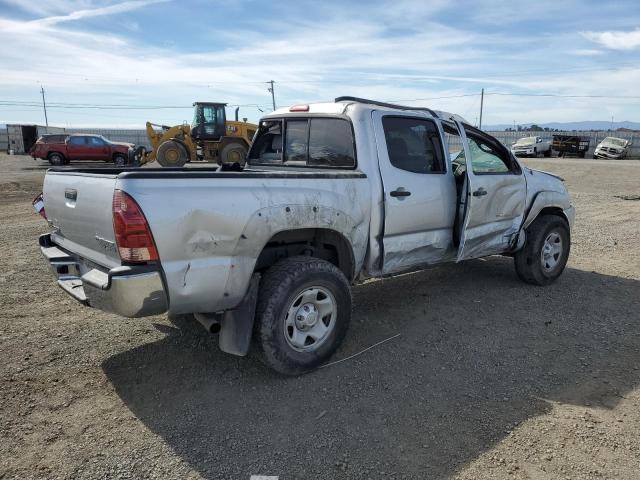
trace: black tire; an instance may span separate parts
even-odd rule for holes
[[[173,140],[169,140],[162,143],[158,148],[156,154],[156,158],[159,164],[164,167],[181,167],[189,161],[189,156],[186,148],[180,143]]]
[[[526,241],[524,247],[514,255],[516,271],[520,279],[527,283],[538,285],[548,285],[557,279],[562,273],[566,265],[570,251],[570,232],[568,224],[564,218],[554,215],[543,215],[535,220],[526,230]],[[554,265],[549,268],[545,267],[543,253],[545,241],[555,233],[560,239],[560,253],[553,259]]]
[[[141,162],[145,159],[147,150],[144,146],[137,146],[133,152],[133,156],[132,165],[136,167],[138,167],[143,163]]]
[[[225,146],[222,150],[220,154],[220,164],[232,164],[236,163],[243,167],[246,162],[247,148],[245,144],[239,142],[237,143],[231,143]]]
[[[61,166],[65,164],[66,163],[65,158],[61,153],[55,152],[53,152],[48,155],[48,160],[51,165],[56,166]]]
[[[119,168],[126,167],[128,162],[126,156],[122,154],[116,154],[113,159],[114,166]]]
[[[549,149],[544,152],[544,157],[548,158],[551,157],[552,154],[551,149]]]
[[[254,334],[254,340],[266,364],[281,374],[294,375],[305,373],[318,367],[333,355],[345,337],[351,319],[351,291],[349,283],[344,274],[334,265],[318,258],[298,256],[281,260],[268,269],[261,281],[257,307]],[[286,325],[289,310],[298,306],[294,303],[301,295],[318,288],[324,289],[330,293],[335,304],[335,318],[330,314],[328,321],[332,327],[317,346],[310,345],[308,351],[300,351],[293,346],[288,339],[292,327]],[[324,323],[327,317],[318,320]]]

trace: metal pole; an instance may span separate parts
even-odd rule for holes
[[[271,92],[273,109],[275,112],[276,108],[275,98],[274,87],[274,81],[272,80],[266,83],[268,83],[271,85],[268,91]]]
[[[47,128],[47,133],[48,131],[48,120],[46,107],[45,94],[42,84],[41,87],[41,92],[42,96],[44,113],[46,126]]]
[[[479,128],[481,131],[482,127],[482,123],[483,109],[484,89],[484,88],[482,88],[481,93],[481,100],[479,120]]]

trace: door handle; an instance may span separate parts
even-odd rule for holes
[[[479,189],[473,192],[472,195],[476,197],[484,196],[487,195],[487,191],[483,188],[479,188]]]
[[[411,192],[405,190],[401,190],[399,189],[397,190],[391,191],[390,194],[393,197],[406,197],[411,195]]]

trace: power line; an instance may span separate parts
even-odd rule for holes
[[[528,93],[518,93],[496,92],[488,92],[484,95],[512,96],[535,97],[548,97],[571,98],[592,98],[615,99],[615,98],[622,99],[640,99],[640,96],[632,95],[575,95],[565,94],[543,93],[536,94],[534,93],[526,94]]]

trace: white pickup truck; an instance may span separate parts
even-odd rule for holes
[[[551,147],[551,141],[547,139],[547,140],[539,136],[533,136],[529,137],[524,137],[519,139],[514,143],[512,145],[511,150],[514,155],[518,157],[525,157],[530,156],[537,157],[540,155],[547,157],[551,157],[552,150]]]
[[[275,111],[261,119],[244,171],[225,171],[208,168],[172,168],[48,170],[44,183],[44,211],[52,230],[38,241],[63,290],[89,306],[133,318],[163,313],[192,314],[210,331],[219,331],[222,351],[245,356],[252,336],[268,365],[283,374],[297,374],[316,368],[333,354],[345,336],[351,317],[351,284],[368,278],[392,275],[433,265],[492,255],[513,255],[517,274],[526,282],[544,286],[561,275],[569,255],[574,209],[561,178],[523,167],[501,143],[452,114],[343,96],[334,102],[295,106]]]

